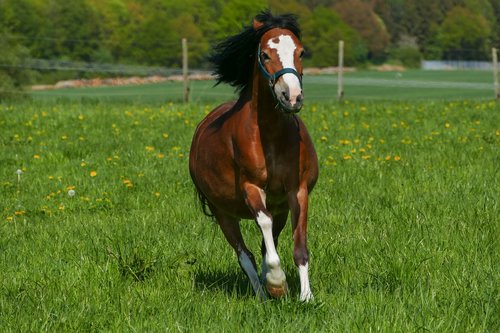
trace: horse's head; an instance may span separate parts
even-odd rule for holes
[[[258,63],[261,73],[268,81],[272,92],[284,112],[298,113],[302,107],[304,97],[302,87],[302,73],[303,71],[301,59],[304,49],[299,39],[290,30],[279,28],[275,28],[269,30],[263,34],[258,47],[257,55]],[[254,29],[259,29],[261,24],[260,22],[254,21]]]

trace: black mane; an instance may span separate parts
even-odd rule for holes
[[[252,24],[246,27],[238,34],[227,38],[223,40],[214,47],[212,53],[209,57],[209,61],[214,64],[215,69],[213,73],[216,77],[217,83],[215,84],[226,83],[235,87],[240,94],[248,87],[252,73],[258,44],[263,34],[269,30],[275,28],[281,28],[289,30],[300,40],[300,28],[295,15],[291,14],[286,14],[278,16],[274,16],[268,11],[263,11],[256,16],[255,20],[263,24],[259,29],[255,30]]]

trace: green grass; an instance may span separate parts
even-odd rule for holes
[[[471,99],[493,99],[493,74],[486,71],[432,71],[410,70],[402,73],[388,72],[362,71],[345,74],[345,97],[350,100],[422,100],[437,99],[442,100]],[[164,103],[168,101],[182,101],[183,95],[183,84],[176,82],[138,86],[87,88],[81,89],[69,89],[42,91],[37,91],[30,93],[36,100],[53,100],[57,98],[74,100],[89,99],[96,99],[108,101],[119,101],[153,103]],[[305,95],[308,102],[324,101],[336,101],[337,91],[337,75],[305,75],[304,79]],[[191,89],[191,101],[197,103],[205,103],[217,100],[224,100],[233,98],[233,90],[226,86],[220,86],[213,88],[214,81],[192,81],[190,85]]]
[[[230,332],[245,331],[379,331],[498,332],[500,328],[500,267],[499,224],[500,106],[492,101],[390,101],[382,102],[308,103],[301,112],[315,142],[320,162],[320,179],[311,197],[309,225],[309,247],[311,254],[311,285],[316,298],[310,305],[298,302],[299,282],[293,262],[290,225],[284,230],[278,250],[292,291],[288,298],[259,303],[218,227],[200,214],[186,166],[189,147],[195,125],[216,103],[175,104],[126,103],[92,100],[56,102],[34,101],[0,106],[0,332],[49,331],[157,331]],[[260,261],[260,238],[255,222],[243,222],[245,239]]]

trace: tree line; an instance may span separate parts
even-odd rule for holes
[[[421,58],[440,59],[482,60],[490,57],[491,45],[500,45],[500,0],[250,0],[0,0],[0,77],[15,77],[16,68],[10,68],[11,73],[6,73],[7,64],[19,61],[24,57],[106,63],[139,64],[172,67],[181,67],[181,38],[188,38],[190,67],[209,68],[206,57],[215,42],[240,30],[243,24],[247,25],[258,11],[269,8],[275,13],[293,12],[297,15],[303,31],[303,43],[307,51],[305,59],[305,66],[331,66],[336,64],[338,51],[337,40],[345,40],[345,65],[360,66],[368,63],[397,62],[407,66],[417,66]]]

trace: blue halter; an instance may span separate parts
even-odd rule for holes
[[[302,89],[302,77],[295,69],[291,68],[284,68],[272,74],[269,73],[264,66],[261,61],[261,47],[259,43],[259,45],[257,54],[258,64],[261,72],[264,77],[269,81],[269,85],[270,87],[274,97],[276,98],[274,88],[274,86],[279,78],[283,75],[288,73],[293,74],[299,79],[300,85]]]

